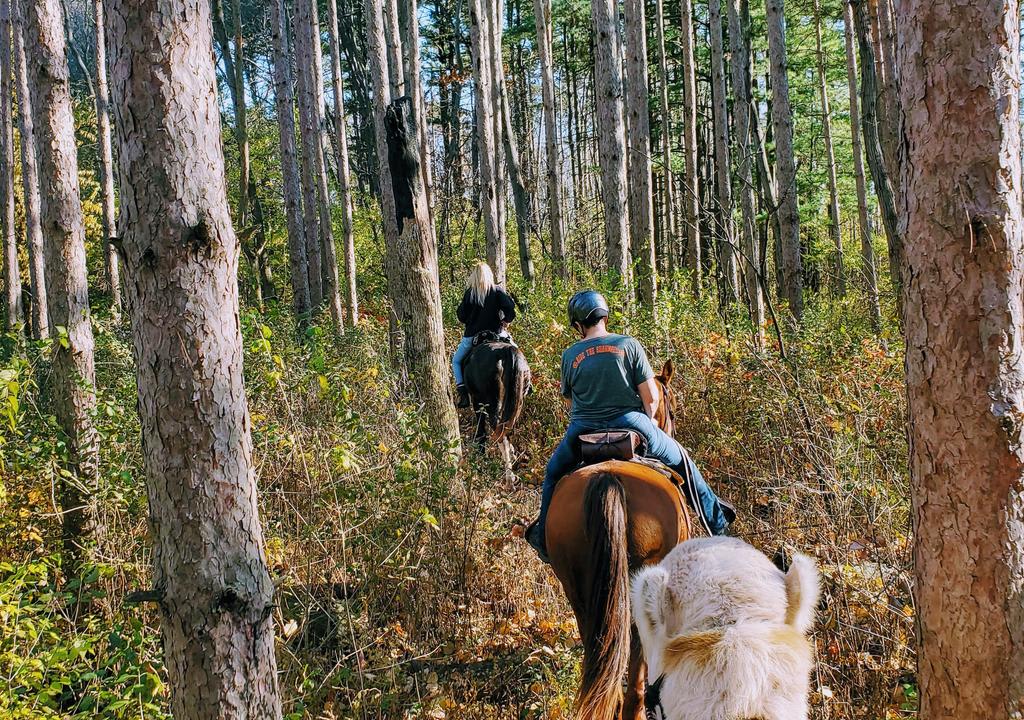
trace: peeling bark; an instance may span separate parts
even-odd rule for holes
[[[98,527],[95,492],[98,481],[98,438],[91,418],[95,408],[94,342],[90,319],[86,262],[84,216],[79,195],[78,170],[62,8],[58,0],[28,0],[25,7],[26,37],[34,40],[25,47],[34,125],[43,141],[37,143],[39,165],[41,218],[50,327],[61,335],[53,350],[53,369],[45,391],[68,445],[70,477],[60,479],[60,497],[66,574],[73,577],[80,569]]]
[[[898,10],[900,93],[905,116],[906,163],[901,177],[908,242],[904,253],[906,358],[912,504],[922,718],[1017,718],[1024,708],[1024,341],[1024,230],[1019,113],[1020,60],[1018,3],[987,0],[903,0]]]
[[[158,600],[172,715],[193,720],[273,720],[281,717],[274,652],[273,586],[267,567],[258,510],[249,416],[243,383],[237,276],[239,249],[228,207],[212,47],[210,5],[199,0],[109,0],[107,19],[122,201],[119,224],[132,325],[151,527],[154,544],[154,595]]]

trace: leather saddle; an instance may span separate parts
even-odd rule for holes
[[[587,466],[611,460],[625,461],[644,465],[661,474],[677,488],[686,504],[693,509],[706,533],[711,534],[709,525],[700,505],[696,501],[696,490],[693,479],[688,472],[682,475],[658,460],[646,457],[646,441],[637,431],[622,429],[609,429],[580,435],[578,440],[582,465]],[[684,456],[688,452],[680,446]]]
[[[632,430],[620,429],[610,429],[579,435],[580,454],[584,465],[595,464],[609,460],[631,461],[643,457],[646,451],[646,442],[640,434]]]

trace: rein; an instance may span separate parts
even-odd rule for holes
[[[644,696],[645,713],[647,720],[666,720],[663,706],[661,700],[661,690],[665,677],[663,673],[654,682],[647,685]]]

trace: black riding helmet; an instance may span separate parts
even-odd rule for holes
[[[602,294],[593,290],[583,290],[573,295],[568,304],[568,316],[571,327],[577,324],[585,326],[591,325],[600,318],[607,318],[610,312],[608,303]]]

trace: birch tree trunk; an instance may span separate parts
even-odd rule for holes
[[[272,17],[272,37],[274,49],[274,64],[273,71],[284,193],[284,203],[287,222],[290,276],[293,294],[293,310],[300,327],[304,328],[311,310],[311,302],[309,284],[309,271],[306,252],[306,232],[304,222],[295,136],[294,101],[292,88],[291,55],[289,48],[287,18],[285,0],[273,0],[271,7]]]
[[[903,0],[898,13],[901,106],[905,108],[906,159],[901,182],[908,242],[905,248],[905,338],[918,633],[921,718],[1015,718],[1024,706],[1024,425],[1024,357],[1021,352],[1024,323],[1024,225],[1021,182],[1019,5],[1016,1],[959,0],[943,3]]]
[[[864,284],[868,297],[873,328],[877,333],[881,328],[881,319],[875,261],[868,215],[866,182],[863,161],[862,141],[857,84],[858,73],[856,52],[854,44],[854,21],[850,2],[844,2],[844,30],[850,101],[850,118],[852,141],[854,172],[856,183],[861,256]]]
[[[0,233],[3,239],[3,264],[5,299],[5,330],[10,331],[23,322],[22,291],[15,220],[14,175],[14,144],[11,99],[12,52],[11,41],[12,26],[10,0],[1,0],[0,5],[0,124],[0,190],[3,206],[0,210]]]
[[[657,283],[655,249],[653,237],[653,200],[648,81],[645,0],[625,0],[624,8],[627,81],[626,86],[626,104],[628,111],[627,162],[631,250],[636,261],[641,304],[653,309],[656,297]]]
[[[829,234],[836,248],[837,258],[836,263],[837,285],[837,293],[839,297],[844,297],[846,291],[843,246],[840,222],[835,158],[832,138],[831,113],[828,92],[825,59],[822,40],[820,0],[815,0],[814,15],[816,46],[816,59],[822,117],[822,126],[829,195]]]
[[[328,0],[328,30],[330,42],[332,89],[334,97],[335,144],[336,162],[342,210],[342,226],[345,262],[345,304],[350,324],[357,325],[359,320],[356,278],[356,263],[353,228],[352,196],[347,135],[340,56],[340,45],[338,31],[338,21],[337,0]]]
[[[364,11],[368,41],[368,55],[374,95],[374,114],[381,183],[381,201],[385,232],[385,262],[392,305],[404,338],[404,362],[429,422],[438,432],[442,443],[452,448],[459,448],[458,420],[450,391],[449,375],[445,353],[436,250],[429,228],[427,203],[422,181],[417,130],[410,125],[412,101],[408,98],[392,100],[386,75],[387,61],[383,9],[377,0],[366,0]]]
[[[39,162],[41,223],[44,233],[45,270],[50,327],[65,328],[53,350],[53,370],[45,390],[68,447],[70,477],[59,480],[66,576],[72,577],[79,571],[93,537],[98,532],[95,493],[98,480],[98,437],[91,418],[95,408],[94,340],[90,322],[86,262],[84,216],[79,195],[78,168],[66,50],[63,11],[59,0],[30,0],[25,5],[26,37],[31,37],[26,58],[34,126],[45,141],[37,143]]]
[[[537,37],[537,48],[540,59],[546,159],[547,163],[546,174],[552,257],[557,275],[562,278],[566,278],[564,225],[560,187],[561,167],[558,154],[558,129],[555,105],[555,89],[553,73],[551,0],[534,0],[535,21]]]
[[[796,179],[796,167],[793,149],[793,119],[790,105],[785,38],[784,0],[766,0],[766,14],[772,90],[771,113],[776,152],[776,184],[779,197],[778,215],[779,221],[784,296],[788,302],[790,311],[798,322],[801,318],[803,309],[802,286],[802,265]]]
[[[729,143],[729,124],[726,106],[726,88],[721,8],[721,0],[709,0],[709,31],[711,42],[711,80],[714,135],[714,157],[716,176],[716,197],[720,215],[719,237],[717,241],[719,269],[724,291],[732,303],[738,300],[738,284],[736,260],[733,250],[734,236],[732,210],[731,165]]]
[[[95,24],[95,96],[98,130],[98,147],[100,174],[103,239],[106,280],[111,299],[111,311],[115,321],[119,320],[122,305],[119,260],[116,248],[112,241],[116,238],[115,194],[114,187],[107,71],[106,48],[104,33],[104,0],[93,0]]]
[[[754,330],[754,340],[758,349],[764,345],[764,303],[759,281],[760,255],[756,235],[756,216],[754,202],[750,116],[752,105],[749,67],[750,49],[750,30],[744,19],[748,16],[746,5],[747,0],[729,0],[728,16],[734,99],[733,108],[741,214],[740,231],[740,247],[742,251],[740,265],[751,322]]]
[[[662,256],[656,256],[661,268],[667,268],[670,272],[674,270],[676,233],[675,205],[671,153],[671,113],[668,88],[669,80],[664,28],[665,20],[663,0],[656,0],[656,14],[655,29],[658,47],[660,81],[659,86],[659,99],[661,118],[661,160],[663,168],[662,189],[662,234],[664,238]]]
[[[489,0],[470,0],[470,27],[476,115],[476,137],[479,150],[480,204],[485,233],[487,260],[493,270],[497,284],[504,284],[506,271],[506,240],[499,207],[504,188],[500,184],[498,163],[500,135],[495,121],[501,108],[494,104],[496,78],[493,73],[494,65],[492,56],[493,40],[492,15]]]
[[[252,720],[281,718],[274,651],[273,586],[267,566],[259,517],[248,408],[243,383],[237,278],[239,250],[228,207],[212,46],[210,5],[200,0],[109,0],[108,31],[112,53],[112,81],[122,202],[119,220],[129,292],[152,537],[154,541],[154,590],[149,594],[159,607],[172,715],[193,720]]]
[[[623,96],[622,57],[616,0],[593,0],[591,8],[594,37],[593,45],[594,63],[595,100],[598,140],[598,160],[600,165],[606,241],[606,267],[614,280],[628,284],[630,241],[628,221],[626,136]]]
[[[39,174],[36,150],[36,139],[25,49],[26,21],[25,0],[10,0],[13,24],[12,30],[15,80],[17,95],[25,222],[31,296],[30,314],[33,338],[46,339],[50,334],[42,228],[40,219],[41,207]]]

